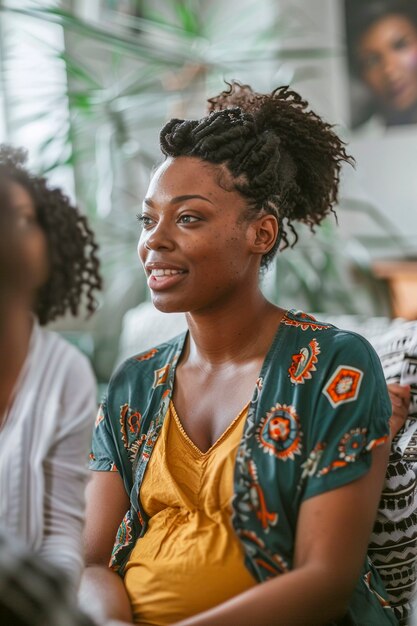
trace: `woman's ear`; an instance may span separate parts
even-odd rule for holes
[[[250,224],[249,231],[251,250],[256,254],[264,255],[271,250],[275,243],[279,233],[279,227],[278,222],[275,216],[270,214],[265,214],[258,218]]]

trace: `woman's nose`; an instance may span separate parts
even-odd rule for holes
[[[386,79],[391,80],[395,80],[399,73],[400,69],[399,65],[398,60],[395,55],[391,53],[392,54],[388,54],[384,57],[383,64],[383,71]]]
[[[170,229],[168,224],[165,224],[162,220],[155,224],[151,230],[142,232],[143,242],[145,247],[151,250],[172,249],[176,246],[171,235]]]

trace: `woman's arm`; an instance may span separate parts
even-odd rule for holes
[[[104,472],[94,471],[86,491],[87,505],[87,515],[85,533],[85,553],[86,567],[82,580],[79,596],[81,607],[87,614],[99,624],[104,624],[107,619],[116,619],[131,622],[132,618],[130,603],[122,579],[108,567],[109,562],[117,530],[130,505],[129,499],[126,493],[123,482],[118,472]]]
[[[389,451],[388,442],[372,452],[372,466],[366,475],[344,486],[306,500],[300,508],[296,538],[294,569],[289,573],[281,575],[249,590],[211,610],[177,623],[176,626],[258,626],[310,626],[323,625],[344,615],[363,565],[383,483]]]
[[[57,427],[53,443],[43,463],[44,485],[44,532],[42,544],[39,551],[40,555],[63,569],[69,576],[75,592],[79,584],[83,565],[81,545],[85,513],[85,490],[88,477],[87,464],[96,409],[96,383],[90,367],[85,358],[78,354],[71,360],[65,375],[65,380],[58,408]]]

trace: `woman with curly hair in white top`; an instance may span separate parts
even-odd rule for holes
[[[60,189],[50,187],[44,178],[32,175],[25,167],[25,152],[3,145],[0,149],[0,178],[6,184],[12,210],[16,219],[22,250],[30,268],[30,288],[33,299],[32,311],[26,311],[31,330],[26,357],[7,409],[0,416],[0,526],[12,536],[19,536],[29,548],[64,570],[76,588],[82,568],[81,537],[84,514],[84,491],[86,479],[86,464],[96,403],[95,379],[87,359],[57,334],[42,327],[67,312],[77,314],[85,294],[89,313],[95,309],[94,291],[101,287],[96,243],[87,222]]]

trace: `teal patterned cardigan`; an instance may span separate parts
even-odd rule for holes
[[[235,465],[232,525],[243,546],[247,568],[259,583],[292,569],[296,526],[301,503],[306,499],[347,484],[365,474],[370,468],[372,449],[388,439],[391,406],[379,359],[370,345],[361,336],[321,323],[301,312],[288,311],[283,318],[261,369],[250,405]],[[97,416],[90,465],[94,471],[119,471],[132,503],[118,530],[110,566],[122,575],[131,551],[136,542],[147,530],[147,515],[140,502],[140,491],[148,463],[161,430],[172,394],[176,366],[187,337],[183,334],[157,347],[125,361],[110,381],[107,394]],[[367,557],[347,614],[344,623],[380,626],[397,623],[377,573]]]

